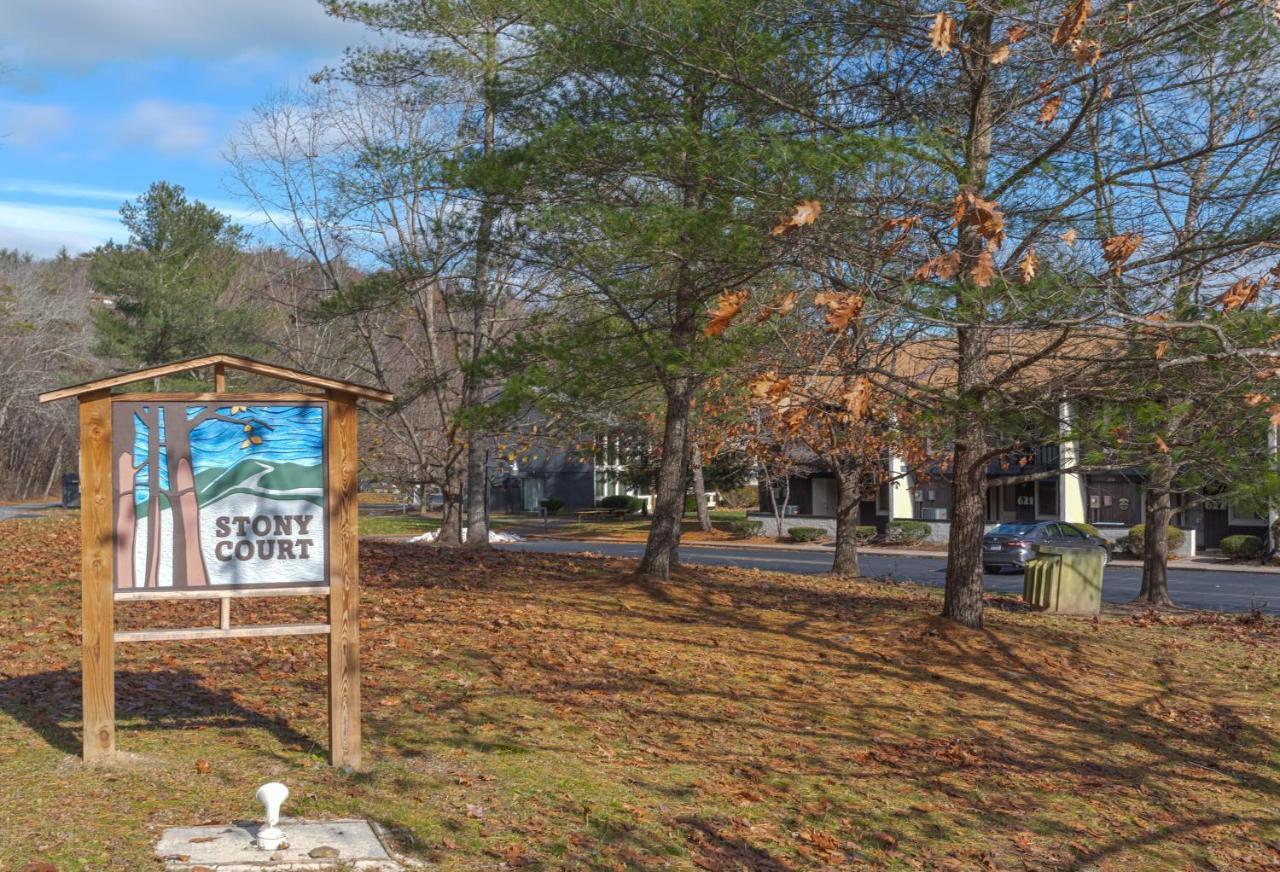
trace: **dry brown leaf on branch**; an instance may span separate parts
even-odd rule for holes
[[[1094,66],[1101,58],[1101,44],[1096,40],[1074,40],[1071,45],[1071,52],[1074,59],[1079,66],[1083,67]]]
[[[922,281],[935,277],[945,280],[953,279],[959,273],[961,260],[959,252],[953,252],[933,257],[920,266],[912,275],[913,280]]]
[[[786,395],[790,389],[790,379],[783,377],[779,377],[776,371],[768,371],[749,382],[749,387],[753,396],[760,400],[775,401]]]
[[[1052,39],[1052,44],[1055,48],[1059,48],[1077,39],[1085,27],[1091,8],[1090,0],[1073,0],[1064,12],[1063,17]]]
[[[854,420],[864,418],[870,408],[871,394],[871,385],[867,379],[859,377],[853,381],[842,397],[843,404]]]
[[[1155,435],[1153,440],[1156,448],[1160,453],[1170,453],[1170,449],[1168,445],[1162,437],[1158,435]]]
[[[1267,400],[1267,396],[1261,393],[1249,393],[1244,396],[1244,402],[1246,406],[1255,407],[1259,405]]]
[[[1010,45],[1015,44],[1027,36],[1029,29],[1027,25],[1023,23],[1018,23],[1009,29],[1006,35],[1006,40]]]
[[[1228,312],[1245,307],[1257,299],[1260,292],[1269,281],[1270,276],[1264,276],[1256,280],[1245,278],[1239,279],[1230,286],[1219,299],[1222,305],[1223,312]]]
[[[1280,426],[1280,404],[1270,406],[1268,410],[1269,414],[1270,422],[1273,425]]]
[[[955,20],[947,12],[938,12],[934,19],[930,34],[931,47],[942,56],[946,55],[952,50],[955,33]]]
[[[958,251],[954,251],[947,254],[933,257],[920,266],[912,275],[913,280],[922,281],[935,277],[945,280],[953,279],[960,272],[961,258]]]
[[[1061,240],[1066,243],[1069,247],[1073,246],[1077,240],[1078,236],[1078,231],[1071,227],[1060,236]]]
[[[982,198],[966,185],[956,196],[953,202],[952,222],[955,226],[970,225],[994,248],[999,248],[1004,240],[1004,219],[997,203]]]
[[[765,323],[771,316],[775,315],[782,317],[787,315],[794,310],[797,302],[797,295],[796,291],[791,291],[774,300],[771,304],[765,306],[757,319],[757,323]]]
[[[1156,360],[1161,360],[1165,358],[1170,343],[1169,340],[1162,340],[1156,343],[1154,351],[1154,356]]]
[[[776,236],[784,235],[800,227],[813,224],[821,214],[822,210],[821,202],[815,200],[805,200],[795,206],[791,214],[771,230],[771,235]]]
[[[976,262],[970,273],[971,278],[976,286],[984,288],[990,286],[996,275],[996,271],[993,258],[989,250],[984,249],[978,257]]]
[[[904,233],[921,225],[923,219],[919,216],[904,216],[886,220],[879,228],[879,232],[883,234],[893,230],[897,230]]]
[[[1029,283],[1034,279],[1038,272],[1039,260],[1033,248],[1029,248],[1021,261],[1019,265],[1019,269],[1023,283]]]
[[[1134,254],[1141,243],[1143,238],[1141,234],[1133,233],[1123,233],[1104,240],[1103,245],[1103,257],[1112,268],[1114,275],[1119,276],[1122,271],[1124,263]]]
[[[1055,95],[1047,100],[1042,105],[1037,118],[1037,122],[1041,125],[1046,127],[1050,125],[1057,116],[1061,108],[1064,99],[1059,95]]]
[[[819,293],[815,298],[815,303],[828,309],[825,318],[828,333],[837,333],[848,329],[854,320],[860,315],[863,304],[863,297],[855,293],[831,293]]]
[[[704,335],[710,337],[719,336],[724,332],[744,306],[750,294],[747,290],[732,291],[725,290],[716,299],[716,307],[710,312],[711,318],[704,330]]]
[[[1011,46],[1007,43],[1001,43],[992,47],[990,58],[991,66],[999,66],[1009,59],[1011,52]]]

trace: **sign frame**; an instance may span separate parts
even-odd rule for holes
[[[385,391],[232,355],[216,354],[123,374],[41,394],[41,403],[73,397],[79,400],[81,503],[81,550],[83,757],[86,762],[109,762],[116,754],[114,648],[117,642],[166,641],[326,634],[328,638],[329,761],[335,767],[361,769],[359,622],[357,400],[389,402],[395,398]],[[114,584],[115,547],[112,437],[113,403],[136,400],[252,405],[267,402],[324,402],[324,435],[327,523],[325,532],[329,585],[182,589],[153,588],[116,591]],[[114,631],[115,600],[215,598],[220,600],[220,624],[208,627]],[[328,595],[327,623],[271,625],[231,625],[231,601],[237,597]],[[112,393],[115,387],[211,366],[216,389],[211,393]],[[318,390],[299,393],[229,393],[226,388],[227,367],[305,385]]]

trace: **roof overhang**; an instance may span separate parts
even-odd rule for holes
[[[207,367],[223,367],[304,385],[328,391],[337,391],[375,402],[387,403],[394,400],[394,395],[388,392],[345,380],[330,378],[241,356],[225,354],[211,354],[103,378],[42,393],[38,396],[41,403],[70,398]]]

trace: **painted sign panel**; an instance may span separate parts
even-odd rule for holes
[[[176,399],[159,401],[115,400],[112,405],[115,588],[170,590],[328,585],[325,419],[327,410],[325,402],[280,402],[234,405],[234,399],[203,402]]]

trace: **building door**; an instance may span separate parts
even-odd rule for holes
[[[1229,522],[1229,512],[1225,503],[1206,503],[1202,512],[1203,524],[1199,545],[1205,548],[1216,548],[1227,534],[1227,529]]]
[[[812,515],[822,517],[835,517],[837,504],[837,491],[835,479],[829,478],[813,478],[812,483]]]
[[[1088,519],[1090,523],[1133,525],[1141,521],[1141,509],[1138,498],[1137,487],[1134,483],[1122,480],[1093,479],[1087,484],[1088,500]]]
[[[545,492],[545,484],[542,478],[526,478],[522,480],[523,507],[526,512],[537,512],[541,507]]]

